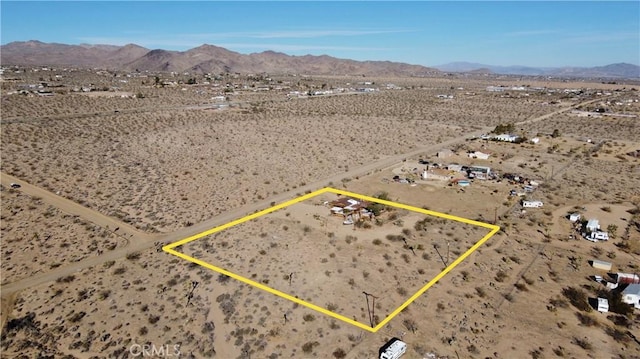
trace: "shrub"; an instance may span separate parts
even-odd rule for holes
[[[496,275],[495,280],[499,282],[503,282],[508,276],[509,275],[505,272],[501,270],[499,270]]]
[[[316,342],[308,342],[304,344],[303,344],[302,348],[303,352],[308,354],[312,352],[315,346],[319,345],[319,342],[315,341]]]
[[[629,335],[625,332],[617,328],[606,327],[608,328],[605,330],[607,334],[613,338],[616,342],[621,343],[626,343],[630,341],[631,339]]]
[[[578,309],[585,312],[589,312],[593,310],[588,302],[586,293],[581,289],[572,287],[568,287],[563,289],[562,293],[564,297],[568,299],[571,304]]]
[[[599,324],[597,320],[591,316],[577,311],[576,315],[581,324],[581,325],[589,327],[598,326]]]
[[[592,348],[592,344],[591,344],[589,339],[588,338],[582,339],[574,337],[572,343],[576,344],[577,345],[586,350],[591,350]]]
[[[334,358],[341,359],[346,357],[346,354],[344,350],[340,348],[338,348],[332,353],[334,357]]]

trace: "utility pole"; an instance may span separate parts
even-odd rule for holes
[[[448,242],[447,240],[447,259],[446,264],[448,267],[449,260],[450,244],[449,240]]]
[[[370,322],[372,329],[375,325],[374,326],[375,310],[375,301],[378,297],[375,296],[369,293],[363,291],[364,296],[365,295]],[[368,299],[370,295],[372,298],[373,306],[373,310],[372,310],[369,305],[369,301]]]

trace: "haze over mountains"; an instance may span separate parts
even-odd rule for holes
[[[312,55],[294,56],[272,51],[266,51],[247,55],[231,51],[224,48],[206,44],[186,51],[152,50],[133,44],[123,46],[107,45],[72,45],[43,42],[33,40],[24,42],[13,42],[0,47],[0,64],[5,65],[32,65],[69,66],[116,69],[134,71],[167,71],[203,73],[237,72],[246,73],[299,73],[315,75],[336,75],[340,74],[390,76],[423,76],[437,73],[441,71],[567,77],[640,78],[640,66],[622,63],[590,68],[571,67],[553,68],[538,68],[519,66],[497,66],[460,62],[431,67],[386,61],[358,61],[346,59],[340,59],[325,55],[317,56]]]
[[[465,62],[453,62],[448,64],[432,66],[439,70],[447,72],[464,72],[487,73],[519,75],[544,76],[565,77],[605,77],[628,78],[640,78],[640,66],[626,63],[619,63],[602,66],[592,67],[538,67],[516,66],[496,66],[484,64]]]

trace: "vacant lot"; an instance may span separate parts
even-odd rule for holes
[[[638,312],[601,314],[588,309],[585,299],[611,294],[588,277],[604,274],[588,266],[588,260],[597,258],[613,262],[615,271],[637,272],[640,249],[640,162],[626,153],[640,148],[639,122],[632,117],[583,118],[567,112],[538,121],[530,120],[582,102],[596,100],[584,111],[607,105],[607,111],[638,115],[637,105],[615,105],[638,96],[624,86],[501,78],[374,79],[378,92],[287,99],[288,89],[260,93],[241,89],[249,80],[239,79],[224,111],[203,108],[222,89],[200,85],[153,88],[149,78],[132,79],[117,90],[135,94],[140,98],[94,97],[69,92],[71,87],[90,82],[101,88],[117,82],[84,71],[51,98],[2,94],[1,138],[3,159],[0,170],[150,232],[168,233],[281,193],[294,199],[308,183],[324,183],[335,187],[372,196],[385,191],[392,201],[501,225],[502,230],[375,334],[371,333],[157,250],[157,245],[3,297],[3,351],[6,355],[95,357],[126,356],[132,344],[179,345],[184,356],[229,358],[371,358],[390,337],[402,337],[410,346],[406,358],[423,358],[432,353],[448,358],[525,357],[639,357],[637,334],[640,327]],[[482,229],[436,219],[416,229],[424,216],[396,209],[379,216],[384,223],[354,230],[317,201],[305,202],[186,245],[180,250],[366,324],[383,318],[485,233]],[[83,262],[128,243],[81,218],[71,216],[17,190],[2,189],[2,285],[78,262]],[[421,160],[441,165],[487,165],[500,176],[492,180],[474,180],[467,188],[441,181],[420,181]],[[600,219],[602,227],[617,226],[609,243],[593,243],[579,238],[563,217],[573,210]],[[345,175],[354,168],[459,137],[450,157],[437,157],[433,150],[366,175]],[[471,132],[490,132],[497,124],[516,123],[516,134],[541,138],[538,144],[510,144],[468,139]],[[293,90],[348,87],[363,79],[317,78],[296,82],[283,76]],[[486,86],[551,86],[559,91],[486,92]],[[506,172],[538,182],[535,191],[512,197],[509,191],[524,192],[524,185],[502,177]],[[521,199],[543,200],[543,208],[522,210]],[[363,290],[378,297],[371,318]],[[490,152],[488,161],[468,158],[467,151]],[[394,175],[417,178],[414,184],[393,181]],[[563,88],[582,88],[582,95],[562,93]],[[386,90],[387,82],[400,86],[402,90]],[[14,84],[2,83],[4,91],[14,90]],[[439,99],[436,95],[452,95],[453,99]],[[597,95],[605,89],[613,95]]]

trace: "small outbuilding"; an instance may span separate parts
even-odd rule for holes
[[[595,259],[591,261],[591,263],[592,267],[598,269],[602,270],[609,271],[612,269],[612,263]]]
[[[599,221],[596,219],[589,219],[587,223],[585,229],[586,227],[587,231],[592,231],[590,232],[598,231],[600,228]]]
[[[579,213],[573,213],[569,215],[569,218],[570,222],[574,223],[578,222],[581,218],[581,214]]]
[[[437,157],[440,158],[446,158],[451,156],[454,154],[452,150],[448,149],[443,149],[437,152]]]
[[[609,306],[608,299],[598,297],[597,300],[597,311],[603,313],[607,313],[609,310]]]

